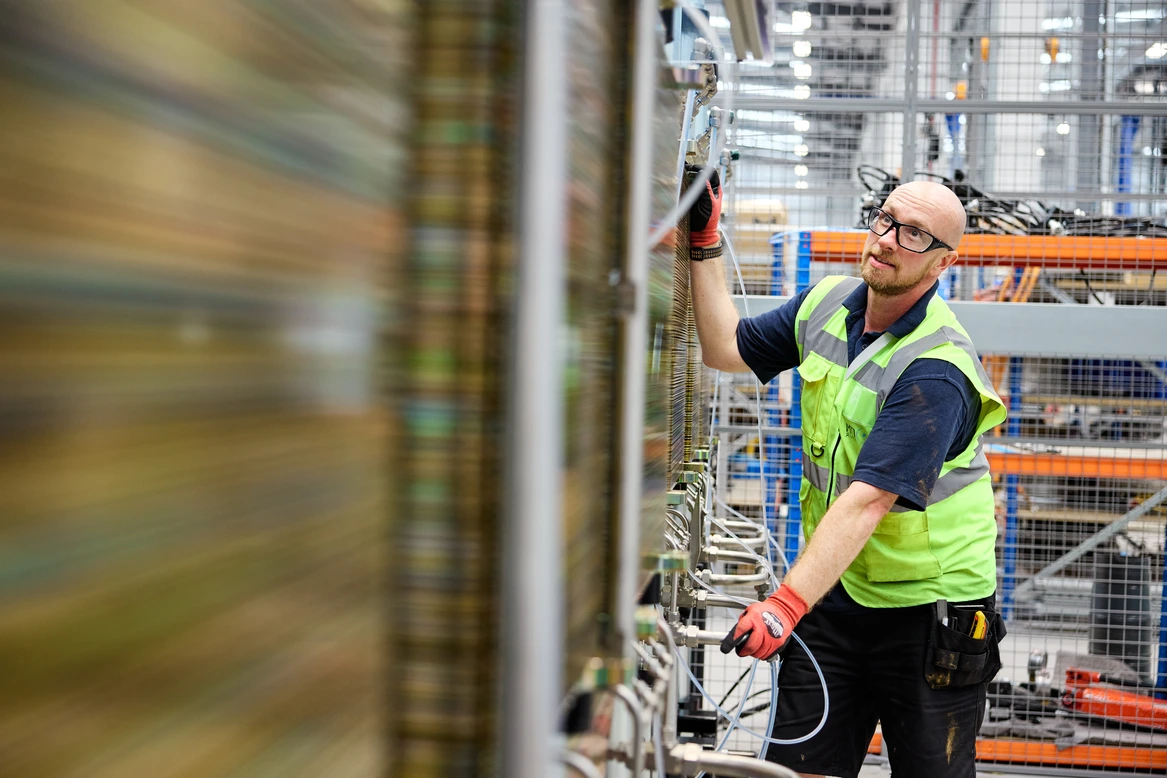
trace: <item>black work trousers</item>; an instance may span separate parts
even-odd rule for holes
[[[887,744],[893,778],[975,778],[975,739],[984,714],[986,683],[955,689],[934,690],[924,681],[924,669],[933,605],[891,609],[864,609],[860,615],[813,609],[799,624],[794,632],[807,644],[825,675],[829,698],[829,714],[823,729],[807,742],[794,745],[771,744],[765,758],[803,773],[854,778],[860,768],[878,721]],[[824,696],[820,680],[805,650],[795,642],[785,653],[779,675],[778,709],[772,738],[790,740],[807,735],[818,725],[823,712]],[[992,608],[993,598],[987,599],[986,608]]]

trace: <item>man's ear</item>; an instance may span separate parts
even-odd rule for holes
[[[937,265],[940,272],[944,272],[954,264],[959,259],[957,252],[953,251],[948,251],[939,261]]]

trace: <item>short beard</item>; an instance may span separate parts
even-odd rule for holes
[[[930,263],[921,268],[913,278],[907,278],[899,277],[902,269],[898,266],[892,267],[890,279],[882,279],[877,276],[879,272],[874,269],[868,260],[872,256],[869,252],[865,252],[861,264],[861,275],[871,290],[882,296],[891,297],[902,295],[914,289],[925,277],[935,263]]]

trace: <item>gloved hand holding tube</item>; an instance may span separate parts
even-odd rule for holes
[[[715,246],[721,241],[718,232],[723,193],[718,172],[715,168],[705,185],[706,191],[699,196],[689,212],[690,247],[703,248]],[[686,171],[693,175],[699,175],[704,169],[699,165],[686,164]]]
[[[776,656],[785,645],[797,624],[810,608],[800,594],[787,584],[783,584],[763,602],[752,604],[746,608],[735,626],[727,635],[720,645],[721,653],[726,654],[735,649],[738,656],[768,660]]]

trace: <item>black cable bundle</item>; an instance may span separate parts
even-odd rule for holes
[[[965,180],[963,171],[957,170],[953,178],[921,171],[914,172],[913,180],[929,179],[937,181],[953,191],[965,206],[968,218],[967,234],[1078,236],[1105,237],[1167,237],[1167,220],[1160,218],[1108,216],[1100,214],[1087,214],[1079,210],[1069,211],[1049,206],[1037,200],[1010,200],[996,197],[980,190]],[[860,165],[857,172],[860,181],[868,190],[863,196],[858,227],[865,227],[870,210],[882,203],[901,182],[899,177],[873,165]]]

